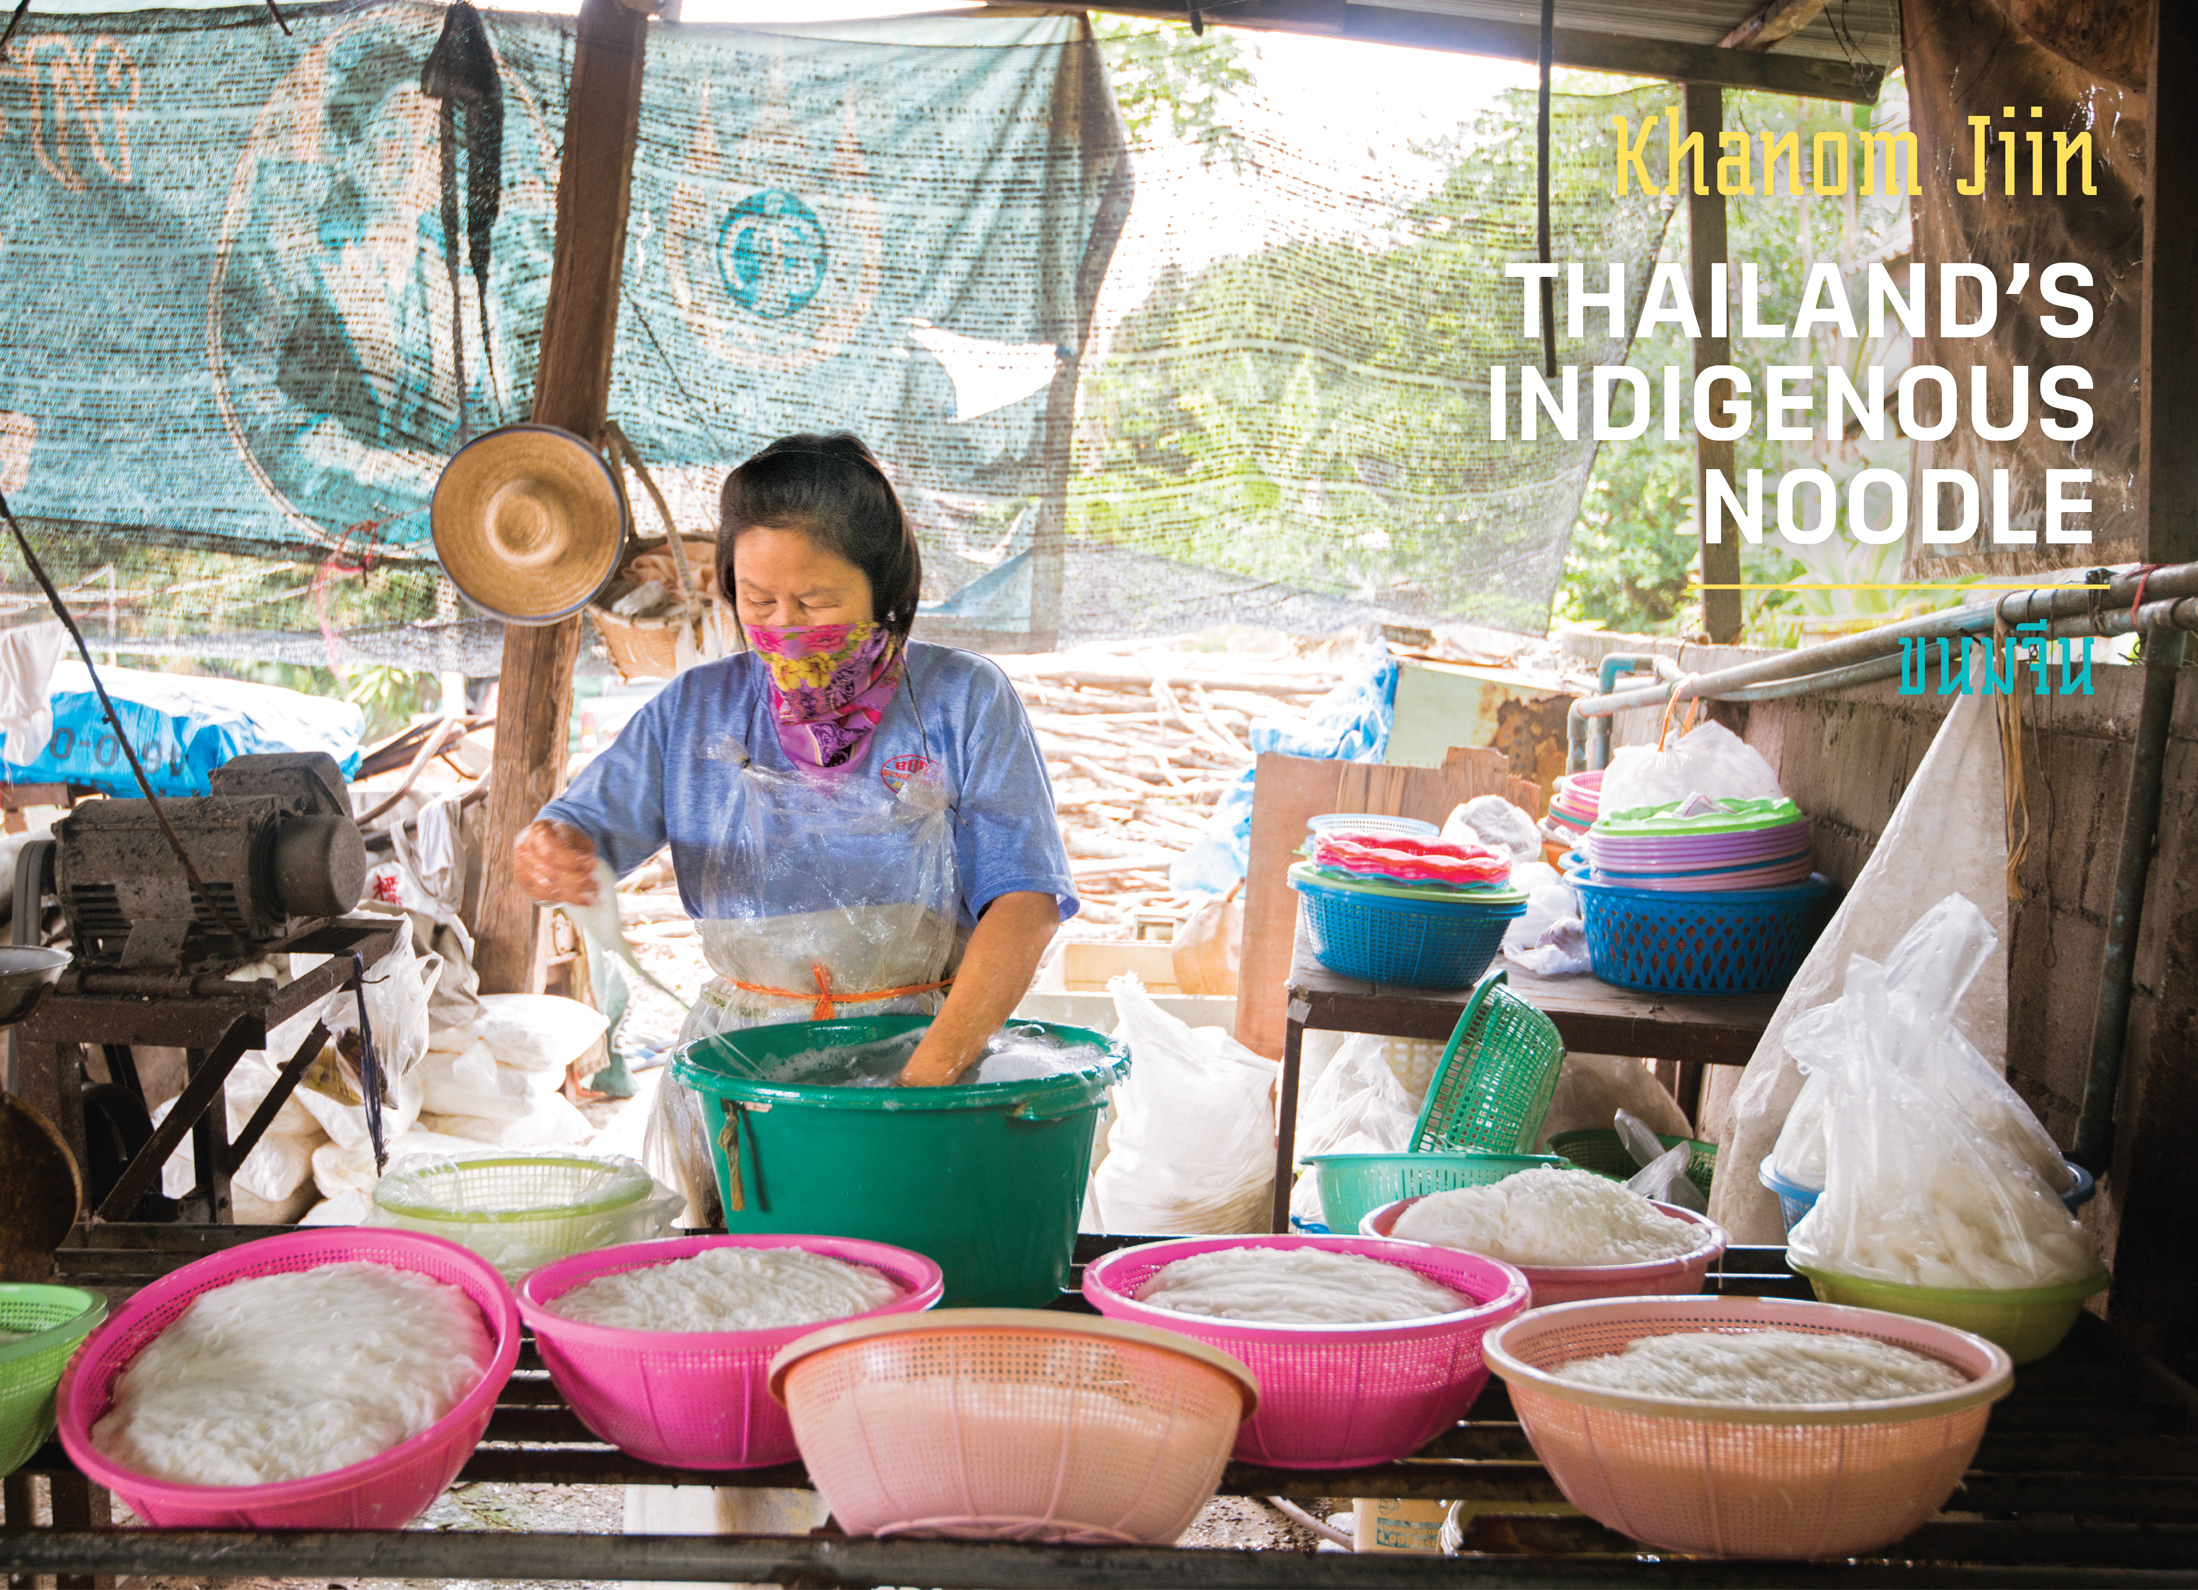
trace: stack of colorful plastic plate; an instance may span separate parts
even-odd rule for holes
[[[1672,892],[1719,892],[1775,888],[1806,882],[1811,874],[1812,846],[1808,821],[1790,799],[1712,800],[1691,800],[1600,817],[1585,836],[1582,848],[1597,880],[1615,887]]]
[[[1539,826],[1545,859],[1555,866],[1562,855],[1580,843],[1598,815],[1603,771],[1597,770],[1562,776],[1556,781],[1546,814]]]
[[[1376,885],[1425,897],[1454,897],[1478,900],[1516,895],[1509,882],[1510,863],[1479,847],[1449,843],[1437,838],[1337,826],[1311,833],[1301,848],[1305,875],[1344,887]]]

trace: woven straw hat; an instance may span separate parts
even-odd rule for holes
[[[466,600],[491,617],[518,624],[546,624],[578,613],[613,575],[622,560],[629,518],[621,487],[607,463],[579,437],[552,426],[521,424],[484,433],[459,449],[443,470],[432,497],[430,516],[434,547],[443,569]]]

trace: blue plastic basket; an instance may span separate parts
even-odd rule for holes
[[[1378,984],[1444,990],[1469,987],[1477,981],[1498,952],[1507,925],[1526,911],[1524,899],[1501,905],[1481,905],[1465,899],[1432,897],[1422,900],[1367,892],[1325,882],[1293,868],[1290,884],[1300,894],[1310,945],[1319,964],[1340,975]]]
[[[1778,1196],[1784,1228],[1789,1233],[1810,1210],[1821,1195],[1821,1190],[1809,1188],[1776,1176],[1766,1159],[1759,1167],[1758,1176],[1760,1183]],[[2091,1198],[2095,1191],[2095,1180],[2089,1170],[2069,1160],[2067,1165],[2075,1179],[2074,1187],[2058,1197],[2072,1214]]]
[[[1645,991],[1709,994],[1739,994],[1783,991],[1830,918],[1834,890],[1822,875],[1813,875],[1808,883],[1771,889],[1693,893],[1630,889],[1597,882],[1590,868],[1568,875],[1579,899],[1594,975],[1614,985]]]

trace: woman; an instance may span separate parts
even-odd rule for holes
[[[972,1064],[1024,994],[1055,928],[1078,908],[1042,759],[1018,698],[997,667],[973,654],[907,640],[921,588],[920,552],[896,493],[867,447],[846,434],[788,436],[736,468],[724,486],[716,566],[750,650],[677,677],[518,839],[517,881],[537,902],[593,903],[598,889],[670,844],[680,890],[716,974],[690,1013],[681,1039],[771,1022],[937,1012],[898,1084],[949,1085]],[[692,1095],[666,1079],[651,1140],[669,1149],[698,1213],[714,1207],[714,1184]]]

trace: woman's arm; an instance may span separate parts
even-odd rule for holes
[[[992,900],[971,933],[960,967],[942,1009],[898,1079],[901,1086],[938,1086],[951,1084],[973,1063],[1028,990],[1044,952],[1059,925],[1060,909],[1056,895],[1040,892],[1012,892]]]

